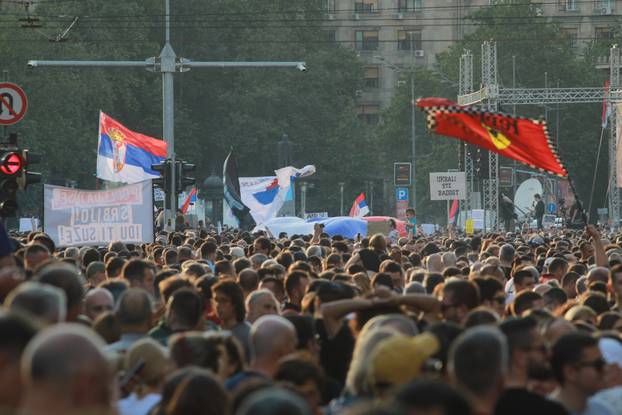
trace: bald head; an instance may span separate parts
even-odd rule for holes
[[[39,333],[29,344],[24,352],[21,362],[22,375],[27,389],[24,406],[27,413],[43,413],[47,409],[51,413],[62,410],[63,413],[75,413],[89,411],[97,412],[110,408],[112,400],[112,372],[101,350],[104,346],[103,341],[87,328],[76,324],[60,324]]]
[[[84,313],[94,322],[98,316],[105,312],[114,310],[114,299],[111,293],[107,289],[101,288],[96,288],[86,293],[84,307]]]
[[[276,361],[294,351],[297,343],[297,337],[294,325],[286,319],[282,317],[274,315],[266,315],[259,318],[252,326],[250,334],[251,338],[252,355],[254,360],[269,360]]]

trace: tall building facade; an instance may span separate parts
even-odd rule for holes
[[[495,0],[327,0],[327,28],[336,41],[354,48],[364,63],[364,89],[360,91],[358,110],[360,118],[372,125],[378,123],[380,110],[390,104],[402,70],[407,70],[414,65],[430,67],[435,63],[436,54],[446,49],[453,43],[460,40],[472,28],[464,18],[481,7],[495,7]],[[612,37],[622,10],[622,0],[530,0],[536,12],[544,18],[557,22],[573,41],[571,46],[580,51],[582,46],[595,39],[605,40]]]

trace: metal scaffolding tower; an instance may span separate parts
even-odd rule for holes
[[[620,67],[621,61],[620,50],[615,44],[610,51],[610,87],[608,92],[601,87],[573,88],[501,88],[498,83],[497,76],[497,50],[495,41],[487,41],[482,44],[482,76],[481,89],[477,91],[472,90],[472,76],[473,70],[471,51],[465,51],[460,60],[460,79],[458,105],[465,106],[479,104],[492,111],[496,111],[499,105],[528,105],[587,103],[601,103],[605,98],[611,103],[622,102],[622,86],[620,82]],[[616,122],[616,106],[612,104],[610,117],[609,164],[609,183],[608,202],[610,219],[617,223],[620,218],[620,207],[619,190],[616,183],[616,165],[615,161],[617,134]],[[486,219],[486,223],[494,224],[495,229],[499,227],[498,215],[499,175],[497,154],[489,153],[489,176],[484,185],[484,211],[496,213],[495,222]],[[465,169],[468,183],[467,188],[467,200],[464,207],[468,211],[472,203],[470,199],[473,188],[472,158],[467,153],[465,160]],[[471,176],[469,176],[469,162],[471,166]]]
[[[459,93],[462,97],[473,92],[473,56],[470,50],[465,50],[460,59]],[[467,196],[465,200],[461,202],[461,212],[470,212],[473,208],[472,203],[473,183],[474,177],[473,158],[471,153],[472,147],[464,142],[463,146],[464,162],[464,168],[467,185]]]

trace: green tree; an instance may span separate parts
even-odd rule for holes
[[[371,135],[359,122],[354,111],[356,92],[360,87],[362,68],[354,52],[327,40],[327,33],[317,23],[322,2],[318,0],[267,0],[259,2],[248,0],[172,1],[171,31],[172,43],[177,55],[198,60],[305,60],[310,70],[304,73],[289,69],[198,69],[175,76],[175,108],[176,154],[197,165],[197,180],[201,181],[213,172],[220,173],[225,156],[231,147],[235,148],[242,175],[267,175],[277,168],[276,144],[284,132],[294,144],[294,165],[316,164],[318,172],[314,178],[316,189],[308,206],[337,213],[336,182],[359,174],[367,169]],[[40,171],[44,172],[44,180],[72,178],[82,187],[94,187],[98,112],[102,110],[134,130],[161,138],[161,81],[159,76],[140,69],[82,69],[54,68],[26,69],[26,62],[31,59],[112,60],[140,60],[160,54],[164,32],[163,1],[159,0],[87,0],[78,2],[41,2],[32,13],[42,19],[44,33],[59,33],[78,15],[78,23],[69,33],[67,42],[51,43],[37,31],[20,28],[17,19],[24,15],[24,8],[13,3],[0,5],[0,54],[11,58],[2,64],[9,72],[11,80],[25,87],[31,104],[27,118],[14,129],[21,134],[23,144],[45,155]],[[40,189],[29,191],[23,206],[40,206]]]
[[[456,43],[437,56],[437,62],[432,73],[437,75],[417,89],[416,96],[441,96],[456,100],[460,56],[466,48],[474,54],[474,83],[477,90],[481,64],[481,42],[491,39],[497,41],[498,81],[502,87],[512,87],[514,72],[516,87],[543,88],[548,77],[548,87],[582,87],[602,85],[609,73],[595,70],[594,57],[603,53],[603,48],[598,49],[588,48],[593,52],[581,55],[571,47],[571,41],[555,21],[539,16],[536,8],[529,1],[501,0],[492,6],[479,9],[468,18],[475,28],[472,33],[465,35],[464,40]],[[586,203],[589,196],[600,130],[600,105],[596,104],[561,105],[558,114],[555,106],[547,107],[529,105],[516,107],[517,115],[539,118],[548,112],[549,129],[554,140],[558,142],[560,155],[576,184],[580,196]],[[393,117],[390,113],[408,110],[410,99],[404,85],[385,115],[386,124],[380,132],[380,139],[393,142],[396,138],[392,131],[405,128],[406,119]],[[594,208],[602,205],[607,187],[606,153],[602,153]],[[419,212],[430,217],[438,217],[433,213],[441,208],[436,203],[427,203],[419,190]],[[446,150],[439,146],[432,149],[431,157],[419,149],[418,165],[425,166],[428,161],[444,156]],[[456,140],[438,137],[429,140],[447,143]],[[418,175],[424,182],[424,194],[428,193],[427,176]],[[513,107],[501,106],[498,110],[512,113]],[[512,165],[511,161],[501,158],[500,165]],[[431,167],[441,169],[446,168],[441,162]],[[447,80],[453,85],[449,88],[443,88]],[[457,161],[453,161],[453,169],[458,166]],[[529,170],[525,165],[520,167]]]

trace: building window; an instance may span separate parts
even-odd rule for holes
[[[576,28],[562,28],[561,31],[563,34],[567,39],[569,43],[569,47],[575,49],[578,45],[578,41],[577,43],[578,35],[578,29]]]
[[[370,13],[377,12],[378,10],[378,0],[356,0],[355,3],[355,12],[360,13]]]
[[[613,41],[614,39],[614,34],[612,29],[608,27],[596,27],[595,30],[595,36],[596,42],[603,43],[608,43]]]
[[[324,0],[324,3],[325,11],[330,13],[331,12],[335,12],[335,0]]]
[[[413,50],[422,50],[422,44],[421,33],[420,31],[404,30],[399,30],[398,33],[398,50],[408,51]]]
[[[413,11],[418,12],[416,11],[421,11],[423,7],[423,0],[398,0],[398,11],[401,12]]]
[[[563,11],[577,11],[577,0],[559,0],[559,9]]]
[[[363,122],[369,125],[374,125],[378,124],[379,120],[379,106],[375,104],[363,104],[358,106],[358,118]]]
[[[336,30],[324,30],[325,38],[325,41],[330,42],[336,42]]]
[[[365,87],[369,89],[378,88],[379,84],[379,67],[366,67],[364,70],[364,81]]]
[[[365,30],[363,31],[356,31],[355,36],[356,48],[360,50],[378,50],[378,30]]]

